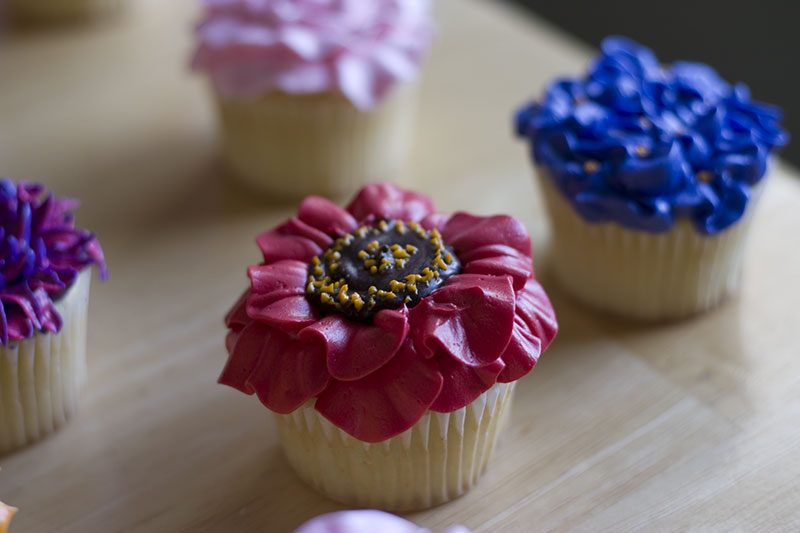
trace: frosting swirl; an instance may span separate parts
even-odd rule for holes
[[[437,213],[428,197],[387,184],[372,184],[362,189],[346,210],[320,197],[305,198],[296,217],[256,238],[265,262],[249,268],[250,286],[226,316],[228,361],[218,381],[248,394],[256,394],[265,406],[279,413],[290,413],[314,397],[316,409],[332,423],[363,442],[380,442],[412,427],[429,410],[449,413],[468,405],[497,382],[512,382],[529,373],[557,332],[557,324],[549,300],[533,274],[530,239],[522,223],[509,216],[476,217],[462,212],[451,215]],[[397,293],[377,301],[368,314],[369,286],[398,284]],[[372,251],[396,263],[382,272]],[[330,273],[353,270],[334,281]],[[361,299],[361,313],[356,304]]]
[[[752,100],[744,84],[728,85],[710,66],[680,61],[664,68],[650,50],[622,37],[610,37],[603,41],[601,54],[591,64],[586,77],[557,80],[549,86],[541,100],[521,107],[515,118],[517,135],[530,139],[534,161],[547,168],[553,181],[582,217],[590,222],[614,221],[626,227],[653,232],[667,232],[679,217],[689,217],[699,232],[708,236],[724,230],[742,217],[753,187],[765,174],[768,154],[788,141],[788,135],[780,126],[781,110]]]
[[[224,95],[250,97],[274,90],[295,94],[340,92],[361,110],[369,110],[384,97],[397,82],[415,79],[432,37],[430,0],[232,0],[205,0],[206,12],[196,31],[199,45],[193,59],[193,67],[208,72],[217,90]]]
[[[66,198],[55,198],[52,193],[46,193],[42,184],[16,183],[4,177],[0,182],[0,303],[0,342],[4,347],[12,340],[16,341],[31,337],[38,330],[56,333],[61,329],[62,321],[54,303],[70,288],[80,271],[92,264],[98,265],[104,278],[107,273],[102,251],[94,233],[75,227],[71,211],[79,202]]]
[[[294,533],[430,533],[429,529],[421,528],[413,523],[400,517],[383,511],[368,509],[333,512],[318,516],[299,527]],[[462,526],[452,526],[443,531],[443,533],[471,533],[468,529]]]

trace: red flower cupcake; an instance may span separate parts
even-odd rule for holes
[[[373,184],[362,189],[346,210],[320,197],[305,198],[296,217],[256,238],[265,262],[247,270],[252,284],[227,315],[229,359],[219,382],[256,396],[275,413],[286,455],[300,476],[330,497],[351,504],[397,510],[429,507],[458,497],[471,487],[485,468],[513,392],[514,382],[529,372],[557,332],[557,323],[547,296],[534,277],[529,235],[521,222],[509,216],[479,217],[460,212],[450,216],[436,212],[428,197],[387,184]]]

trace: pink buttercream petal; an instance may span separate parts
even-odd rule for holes
[[[246,289],[225,316],[224,321],[226,327],[236,330],[241,329],[252,320],[247,315],[246,310],[247,300],[250,294],[250,290]]]
[[[453,247],[459,256],[463,253],[487,245],[505,245],[515,249],[524,255],[531,256],[531,244],[529,235],[524,225],[516,218],[505,215],[499,215],[487,217],[481,217],[463,213],[456,213],[449,220],[442,230],[442,235],[446,243]]]
[[[336,237],[348,233],[357,229],[357,223],[350,213],[337,205],[324,198],[316,196],[308,196],[301,204],[298,213],[298,218],[310,226],[314,227],[332,237]]]
[[[515,291],[521,290],[525,285],[527,279],[533,275],[533,265],[530,257],[509,246],[503,245],[486,245],[469,251],[459,256],[462,262],[464,273],[483,274],[497,276],[507,275],[511,277]]]
[[[439,395],[430,407],[431,410],[445,413],[452,412],[468,405],[496,383],[498,376],[504,368],[504,363],[499,359],[483,367],[474,368],[466,366],[446,355],[435,358],[443,377],[443,386]]]
[[[443,378],[435,362],[424,358],[415,353],[408,340],[390,361],[375,372],[359,380],[353,381],[333,381],[317,399],[316,409],[332,423],[357,439],[367,442],[379,442],[400,434],[415,424],[429,408],[441,391]]]
[[[247,394],[256,393],[262,403],[271,410],[280,413],[288,413],[294,410],[324,390],[330,379],[325,364],[324,347],[319,343],[303,343],[292,339],[283,333],[254,321],[243,329],[235,341],[227,363],[219,382],[233,387]]]
[[[284,331],[295,333],[317,321],[318,315],[306,298],[304,285],[307,274],[307,265],[299,261],[285,260],[266,265],[248,267],[248,271],[251,281],[251,290],[245,307],[248,317]]]
[[[421,224],[425,229],[429,230],[436,229],[441,231],[449,220],[450,219],[450,215],[442,213],[431,213],[422,220]]]
[[[444,286],[420,302],[410,313],[411,330],[415,349],[425,357],[431,357],[441,350],[467,366],[478,367],[488,365],[500,357],[509,343],[514,323],[515,298],[510,276],[489,276],[474,274],[463,274],[451,277]]]
[[[313,337],[320,339],[326,347],[328,369],[333,378],[343,381],[350,381],[360,379],[376,371],[390,360],[397,352],[409,333],[408,310],[404,307],[394,310],[381,310],[374,316],[372,325],[358,323],[335,314],[329,315],[303,330],[298,337],[302,340],[308,340]]]
[[[284,224],[273,230],[260,234],[255,240],[262,251],[265,265],[281,260],[290,259],[306,262],[310,261],[312,257],[319,254],[332,243],[332,239],[323,232],[296,218],[292,218]]]
[[[252,322],[238,332],[230,332],[226,338],[226,345],[229,355],[228,360],[218,380],[220,384],[228,385],[246,394],[251,395],[256,391],[248,382],[248,378],[260,360],[264,345],[271,336],[271,330],[266,326],[256,322]]]
[[[501,382],[512,382],[527,374],[534,367],[540,355],[549,345],[557,333],[558,327],[553,309],[542,287],[534,278],[530,278],[523,289],[517,293],[516,314],[514,328],[510,342],[502,357],[506,367],[497,379]]]
[[[348,205],[347,209],[358,221],[364,221],[384,218],[389,219],[396,219],[406,221],[420,221],[429,215],[435,212],[434,206],[430,198],[422,194],[401,188],[389,183],[375,183],[366,186],[361,189],[354,200]]]

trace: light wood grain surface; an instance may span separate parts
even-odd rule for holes
[[[112,273],[108,284],[94,284],[90,314],[88,387],[79,415],[53,438],[0,460],[0,499],[20,507],[12,532],[222,531],[287,533],[312,516],[341,508],[302,485],[282,459],[270,416],[255,399],[214,383],[224,361],[222,316],[246,283],[245,266],[259,260],[253,237],[293,213],[294,206],[266,205],[227,181],[205,84],[186,69],[197,5],[189,0],[128,0],[129,10],[117,19],[88,27],[5,34],[0,45],[0,172],[18,179],[42,180],[61,194],[82,198],[78,223],[98,231]],[[414,155],[399,181],[430,193],[443,211],[463,209],[486,214],[506,211],[524,220],[533,235],[538,274],[551,295],[561,323],[561,333],[532,374],[519,382],[512,425],[487,475],[473,491],[458,501],[408,517],[435,531],[459,522],[478,532],[677,530],[797,530],[800,526],[800,293],[799,274],[800,182],[791,168],[776,166],[757,216],[748,252],[743,294],[716,311],[692,321],[652,327],[616,321],[577,306],[551,283],[547,268],[547,229],[523,144],[511,138],[510,111],[556,75],[580,71],[591,52],[544,24],[493,1],[439,0],[439,33],[423,84],[419,130]]]

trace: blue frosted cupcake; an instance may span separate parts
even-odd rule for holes
[[[604,40],[601,54],[592,62],[585,77],[555,80],[539,101],[524,105],[516,114],[516,134],[529,140],[553,229],[552,256],[555,274],[566,289],[590,305],[620,314],[647,319],[679,318],[709,309],[739,287],[744,240],[755,203],[763,187],[769,155],[789,139],[780,125],[781,110],[752,100],[746,85],[730,85],[704,64],[680,62],[663,67],[650,50],[624,38],[614,37]]]

